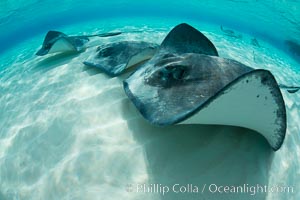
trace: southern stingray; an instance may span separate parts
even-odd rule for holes
[[[256,38],[252,38],[251,41],[251,43],[253,46],[260,47],[260,45],[257,39]]]
[[[96,50],[95,54],[92,54],[87,60],[83,62],[85,65],[99,68],[107,74],[111,76],[116,76],[122,73],[128,68],[150,59],[155,53],[159,45],[152,43],[143,42],[135,41],[123,41],[119,42],[115,42],[99,46]]]
[[[154,125],[163,126],[175,124],[209,124],[237,126],[251,129],[256,131],[265,137],[270,145],[274,150],[278,150],[281,146],[284,140],[286,131],[286,110],[283,98],[279,87],[274,77],[270,71],[261,69],[254,69],[231,59],[220,58],[214,45],[200,32],[187,24],[180,24],[173,29],[166,37],[158,50],[151,60],[141,66],[131,75],[124,82],[124,88],[125,92],[144,118]]]
[[[48,54],[62,52],[78,52],[82,51],[85,47],[85,44],[88,42],[90,37],[97,37],[95,36],[102,37],[106,37],[113,36],[121,34],[121,32],[114,32],[98,34],[93,35],[73,36],[69,36],[61,32],[57,31],[48,31],[44,39],[42,47],[40,48],[36,54],[36,55],[41,56]]]
[[[229,36],[230,37],[241,39],[242,37],[242,35],[241,34],[237,34],[232,30],[228,29],[224,29],[222,25],[220,27],[221,31],[225,33],[225,35]]]
[[[294,93],[299,91],[300,89],[300,87],[298,86],[289,86],[281,84],[279,84],[279,87],[283,89],[285,89],[290,93]]]

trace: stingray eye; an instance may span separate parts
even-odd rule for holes
[[[186,66],[180,65],[173,65],[171,66],[167,66],[165,69],[169,72],[170,76],[171,77],[176,80],[183,80],[187,70]]]
[[[45,49],[49,49],[50,47],[50,43],[49,45],[48,43],[44,45],[44,47]]]
[[[171,53],[166,53],[168,54],[164,54],[162,57],[162,59],[166,59],[169,58],[176,57],[176,55]]]
[[[165,69],[167,68],[162,68],[158,73],[158,75],[162,81],[164,81],[168,80],[170,76],[170,72],[167,70]]]
[[[109,47],[105,47],[107,48],[101,48],[97,51],[99,51],[98,54],[98,55],[102,57],[106,57],[110,56],[113,52],[113,48]]]
[[[145,73],[147,74],[145,77],[145,82],[150,85],[162,87],[171,87],[174,83],[179,84],[183,81],[185,81],[187,73],[187,68],[186,66],[178,65],[171,65],[164,67],[160,67],[159,69],[155,70],[151,69],[151,70]]]

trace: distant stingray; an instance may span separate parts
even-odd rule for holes
[[[256,38],[252,38],[251,41],[251,43],[253,46],[260,47],[260,45],[257,39]]]
[[[48,54],[62,52],[78,52],[82,51],[85,47],[84,46],[89,40],[90,37],[96,37],[96,36],[100,37],[104,37],[115,36],[121,34],[121,32],[116,32],[97,34],[93,35],[75,36],[69,36],[61,32],[57,31],[49,31],[45,37],[43,44],[41,48],[36,54],[36,55],[41,56]]]
[[[284,101],[278,85],[274,77],[269,71],[260,69],[255,70],[236,61],[219,57],[213,44],[202,34],[192,27],[186,24],[180,24],[173,29],[167,36],[159,49],[152,59],[143,65],[126,80],[124,82],[124,90],[133,103],[145,119],[154,125],[163,126],[181,123],[182,124],[209,124],[238,126],[248,128],[256,131],[263,135],[274,150],[278,150],[281,146],[284,140],[286,131],[286,111]]]
[[[116,76],[120,74],[126,70],[126,69],[142,62],[150,59],[155,53],[159,45],[151,43],[132,41],[120,41],[122,42],[117,42],[104,45],[98,47],[95,53],[97,54],[91,56],[85,61],[83,63],[88,66],[97,67],[104,71],[107,74],[111,76]]]
[[[235,38],[241,39],[242,37],[242,35],[241,34],[237,34],[232,30],[228,29],[224,29],[222,25],[221,24],[220,28],[225,34],[225,35]]]
[[[283,89],[285,89],[290,93],[294,93],[299,91],[300,89],[300,87],[298,86],[289,86],[281,84],[279,84],[279,87]]]
[[[290,40],[286,40],[285,43],[288,47],[290,52],[292,55],[293,56],[295,57],[298,62],[300,62],[300,44],[295,41]]]

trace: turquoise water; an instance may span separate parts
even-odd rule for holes
[[[214,43],[222,57],[232,58],[252,67],[270,70],[281,84],[300,84],[299,64],[297,54],[289,51],[284,41],[289,40],[299,42],[300,3],[296,1],[225,1],[153,2],[149,1],[112,1],[105,3],[78,0],[61,2],[51,1],[1,1],[0,6],[0,42],[2,47],[0,57],[0,196],[0,200],[21,199],[192,199],[299,199],[300,195],[300,162],[299,111],[299,93],[291,94],[283,92],[288,114],[288,127],[286,139],[281,149],[275,153],[271,152],[263,139],[253,132],[234,127],[194,126],[180,126],[160,129],[145,122],[129,102],[122,89],[122,81],[125,77],[109,78],[98,70],[86,67],[82,63],[98,45],[121,40],[141,40],[160,43],[172,27],[182,22],[187,22],[199,29]],[[167,194],[127,192],[126,185],[138,183],[172,185],[176,183],[201,185],[214,183],[228,185],[254,184],[291,186],[295,189],[293,193],[265,193],[252,196],[248,194],[212,195],[208,193],[200,194]],[[72,35],[81,34],[90,34],[109,31],[125,31],[140,30],[142,33],[128,33],[109,38],[94,38],[85,53],[37,57],[33,54],[39,49],[45,34],[49,29],[56,29]],[[220,24],[244,36],[240,39],[226,36],[220,29]],[[261,47],[253,46],[250,41],[253,37],[257,38]]]
[[[300,20],[299,2],[290,0],[286,1],[279,0],[255,1],[240,0],[224,1],[220,0],[210,1],[190,0],[192,1],[163,1],[157,2],[148,0],[140,1],[116,1],[102,2],[96,1],[68,0],[63,3],[57,0],[52,1],[48,0],[39,1],[29,0],[31,1],[19,0],[17,1],[1,1],[0,6],[0,11],[1,15],[0,22],[1,33],[0,42],[2,46],[9,47],[11,43],[16,43],[37,33],[42,33],[49,29],[59,27],[79,21],[85,21],[93,19],[98,19],[120,17],[126,16],[131,17],[141,16],[148,17],[177,18],[184,20],[189,19],[193,19],[200,22],[207,21],[214,23],[221,24],[228,27],[259,36],[273,43],[279,47],[284,48],[284,40],[292,40],[300,43],[299,34],[300,36],[299,18]]]

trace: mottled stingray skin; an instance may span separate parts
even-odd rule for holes
[[[201,82],[201,77],[208,76],[199,70],[200,73],[193,74],[194,67],[198,67],[199,60],[192,55],[205,55],[218,56],[218,52],[212,42],[202,33],[193,27],[185,23],[182,23],[173,28],[164,39],[158,51],[152,59],[146,63],[134,73],[126,80],[124,82],[124,88],[126,93],[134,103],[145,118],[154,124],[163,125],[172,124],[170,118],[178,117],[178,113],[185,113],[187,110],[186,105],[189,103],[180,102],[182,98],[178,98],[179,96],[191,97],[186,96],[186,93],[197,92],[191,90],[194,86],[195,82]],[[165,105],[162,107],[152,107],[152,101]],[[179,87],[182,83],[181,79],[184,74],[186,81],[185,87]],[[158,93],[162,94],[168,101],[164,102],[158,97]],[[171,92],[163,94],[161,92],[163,88],[168,88]],[[206,65],[211,65],[211,60],[206,58],[207,62]],[[186,58],[182,58],[181,54],[186,54]],[[219,85],[219,81],[216,81],[215,85]],[[189,105],[189,107],[194,108],[194,105]],[[169,113],[169,107],[173,110]],[[194,54],[187,54],[184,53],[196,53]],[[207,68],[208,71],[213,68]],[[174,95],[177,91],[178,95]]]
[[[116,76],[122,73],[125,69],[149,59],[155,54],[158,48],[157,44],[135,41],[120,41],[122,42],[117,42],[104,45],[98,47],[96,51],[96,55],[92,55],[87,61],[84,61],[84,64],[88,66],[97,67],[104,71],[107,74],[111,76]]]
[[[276,81],[272,74],[266,70],[255,70],[234,60],[221,58],[216,56],[215,48],[208,47],[196,49],[197,46],[189,39],[185,46],[183,40],[178,44],[177,40],[170,39],[169,34],[163,43],[168,44],[167,47],[163,45],[155,56],[136,71],[124,82],[124,88],[125,92],[142,115],[147,120],[154,125],[163,126],[179,123],[186,121],[212,105],[217,100],[227,93],[231,93],[234,88],[242,82],[245,82],[254,77],[256,81],[258,80],[260,87],[270,91],[270,95],[276,109],[272,110],[273,119],[270,123],[274,128],[273,133],[260,133],[266,138],[273,149],[275,150],[279,149],[283,142],[286,130],[286,112],[283,97]],[[241,101],[243,98],[239,96],[231,101]],[[206,50],[205,54],[194,53],[194,52]],[[172,34],[176,36],[176,30],[173,29]],[[179,46],[184,46],[182,52]],[[222,113],[213,113],[216,115],[222,115]],[[195,44],[202,44],[198,40]],[[192,52],[190,52],[190,44],[192,47]],[[183,24],[184,28],[190,28]],[[172,51],[172,46],[176,47]],[[187,36],[190,33],[186,31]],[[196,36],[193,40],[197,40]],[[254,92],[256,97],[256,89]],[[246,96],[247,91],[244,92]],[[201,121],[197,122],[201,124]],[[259,115],[259,113],[254,114]]]
[[[42,47],[36,54],[36,55],[41,56],[48,54],[51,49],[55,43],[59,41],[63,41],[65,44],[69,46],[69,49],[66,50],[71,51],[81,51],[85,43],[86,44],[89,40],[89,38],[84,36],[68,36],[65,34],[61,32],[57,31],[49,31],[46,36],[43,43]]]
[[[126,93],[134,103],[145,118],[154,124],[162,126],[177,123],[187,118],[196,110],[227,85],[240,76],[253,70],[253,69],[233,60],[226,59],[199,54],[188,53],[179,55],[171,54],[160,54],[150,61],[124,81],[124,86]]]

